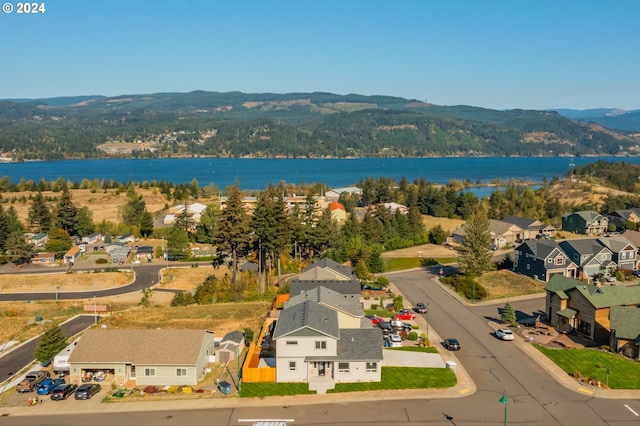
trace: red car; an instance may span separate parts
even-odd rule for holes
[[[393,319],[399,319],[403,321],[410,320],[414,320],[416,316],[415,313],[408,309],[403,309],[393,316]]]
[[[378,317],[375,315],[367,315],[366,317],[371,320],[372,324],[375,326],[377,326],[381,320],[382,322],[384,318]]]

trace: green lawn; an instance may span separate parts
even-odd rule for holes
[[[606,369],[608,368],[610,372],[608,380],[609,389],[640,389],[640,362],[622,358],[614,354],[602,350],[592,349],[551,349],[538,345],[534,346],[543,353],[569,374],[573,375],[576,370],[583,376],[601,381],[603,384],[607,382],[606,377]]]
[[[395,271],[435,265],[456,262],[458,258],[425,258],[412,257],[408,258],[391,258],[385,261],[385,272],[390,272]]]
[[[419,352],[434,353],[438,353],[437,349],[433,346],[429,347],[413,346],[405,346],[407,347],[386,348],[386,350],[397,350],[404,351]]]
[[[418,368],[396,367],[382,367],[382,381],[373,383],[352,383],[336,384],[336,388],[327,392],[332,393],[377,390],[388,390],[434,388],[444,388],[456,386],[456,376],[451,370],[443,368]],[[283,396],[301,394],[315,394],[315,391],[310,392],[306,383],[243,383],[241,387],[241,397],[254,397]]]

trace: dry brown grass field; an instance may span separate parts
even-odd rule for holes
[[[491,300],[545,292],[544,291],[545,283],[531,279],[523,275],[520,275],[507,270],[502,270],[485,273],[476,281],[487,289]]]
[[[133,276],[130,271],[123,271],[119,272],[103,272],[99,273],[87,272],[81,272],[70,274],[61,273],[53,274],[14,274],[16,275],[5,274],[1,275],[0,291],[5,293],[48,292],[55,292],[57,287],[60,292],[71,291],[96,290],[123,286],[132,282]]]
[[[438,225],[440,225],[448,236],[465,223],[465,221],[460,219],[454,219],[434,217],[427,215],[423,215],[423,222],[428,230]]]

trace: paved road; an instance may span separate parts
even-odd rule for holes
[[[0,368],[0,382],[1,382],[19,372],[26,366],[32,363],[34,359],[34,352],[40,340],[40,336],[38,338],[31,340],[16,348],[10,348],[6,354],[0,353]],[[61,328],[67,337],[73,336],[93,324],[95,320],[94,316],[88,316],[82,315],[61,324]]]

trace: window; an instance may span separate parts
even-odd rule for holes
[[[630,259],[634,259],[635,255],[636,254],[632,251],[630,252],[629,253],[628,258]]]
[[[591,336],[591,323],[585,322],[581,320],[578,320],[577,328],[579,332],[588,336]]]
[[[349,363],[344,362],[340,362],[339,364],[338,362],[338,372],[341,373],[348,373],[349,371]]]
[[[377,371],[377,363],[375,362],[367,362],[366,365],[366,372],[369,373],[376,373]]]
[[[176,376],[181,377],[187,376],[187,369],[185,368],[177,368],[176,371]]]
[[[564,263],[564,259],[563,257],[559,257],[555,259],[555,265],[564,265],[565,261]]]
[[[527,270],[530,270],[530,264],[525,265],[527,266]]]
[[[621,255],[621,259],[626,259],[626,252],[622,252]]]
[[[296,345],[299,343],[296,341],[286,341],[286,345]]]
[[[296,362],[294,361],[290,361],[289,364],[289,371],[296,371]]]
[[[144,371],[144,375],[147,376],[155,376],[156,374],[156,369],[154,368],[145,368]]]
[[[327,346],[326,341],[317,341],[316,340],[315,345],[316,350],[323,350],[327,348]]]
[[[547,263],[552,263],[553,261],[553,259],[552,258],[548,258],[547,261]]]

